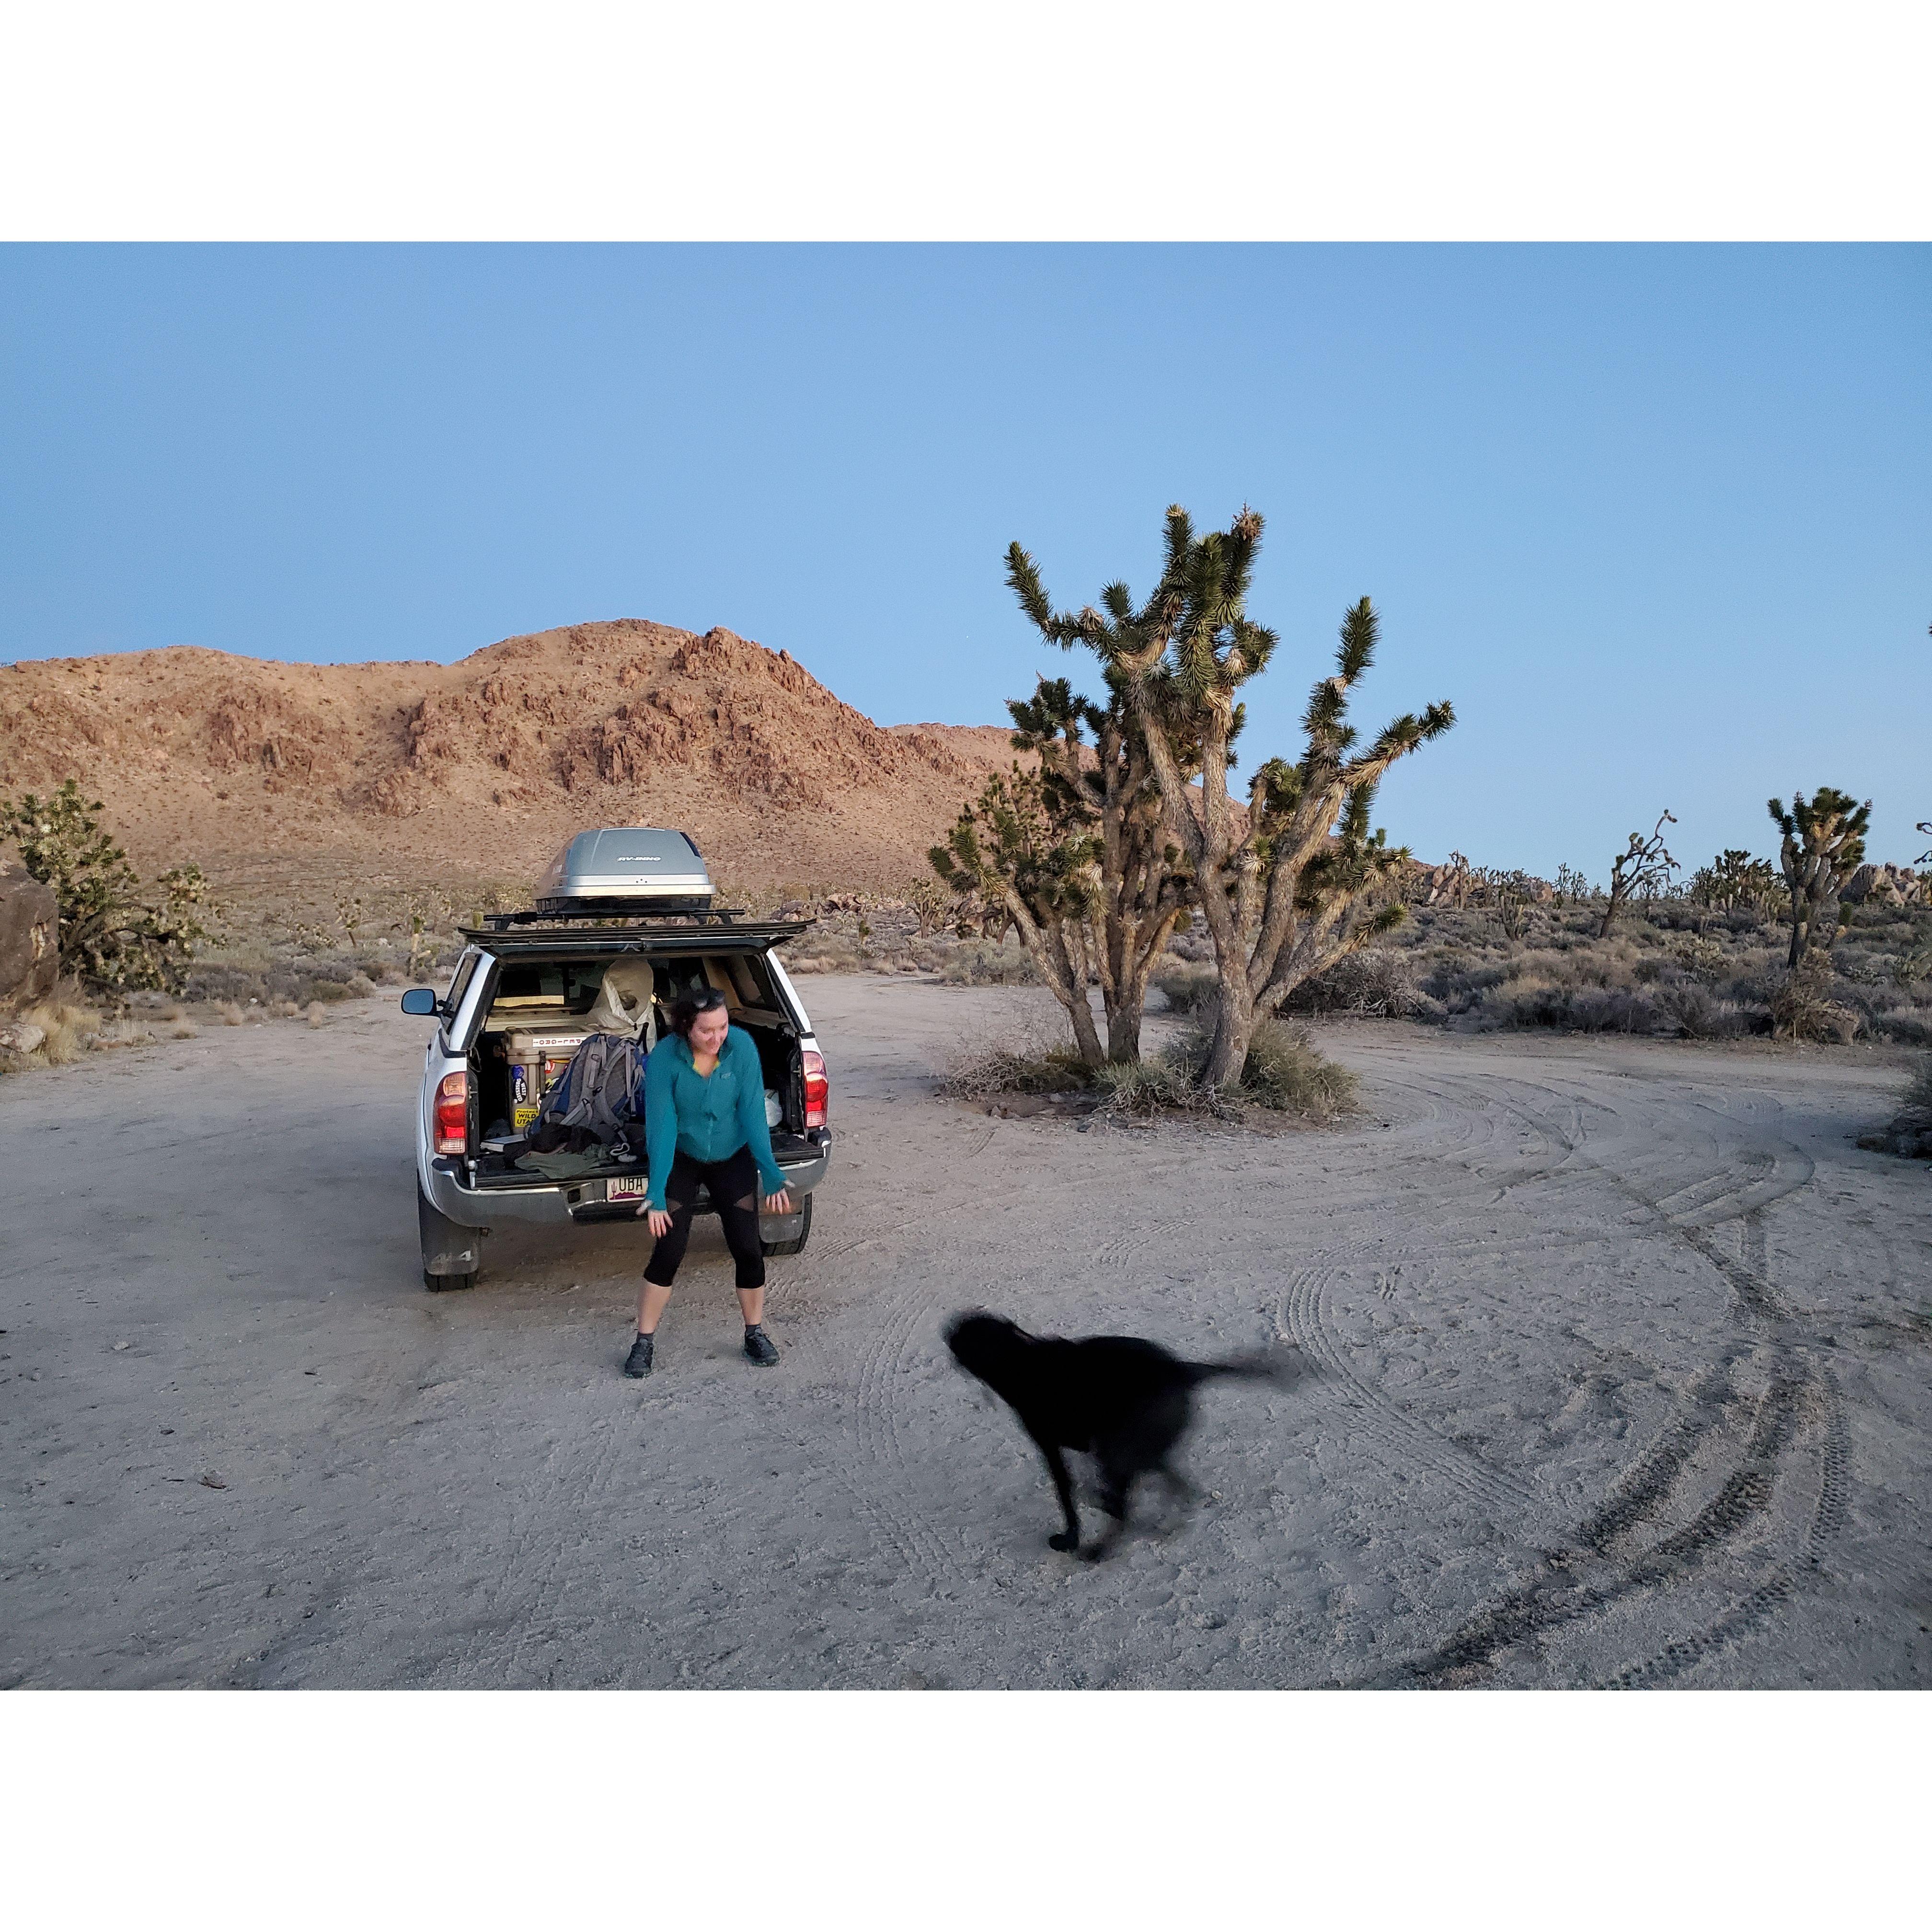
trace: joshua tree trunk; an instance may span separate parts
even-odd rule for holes
[[[1067,1014],[1083,1064],[1097,1068],[1107,1056],[1102,1052],[1088,996],[1093,979],[1088,970],[1084,935],[1060,918],[1034,919],[1017,890],[1008,885],[1002,899],[1034,965]]]
[[[929,848],[928,860],[939,876],[956,890],[975,890],[984,904],[1017,927],[1024,950],[1067,1015],[1083,1064],[1097,1067],[1105,1058],[1088,1002],[1096,976],[1093,927],[1096,909],[1092,839],[1078,824],[1067,822],[1041,775],[1022,772],[1016,764],[1010,777],[989,779],[976,804],[964,809],[945,844]]]
[[[1016,748],[1038,754],[1042,798],[1055,825],[1088,834],[1093,862],[1088,903],[1094,974],[1101,991],[1108,1034],[1108,1058],[1118,1064],[1137,1060],[1146,985],[1174,922],[1192,900],[1192,880],[1166,827],[1162,803],[1146,744],[1118,677],[1110,677],[1110,700],[1104,708],[1074,694],[1067,680],[1041,678],[1032,700],[1010,701]],[[1094,754],[1088,756],[1081,737],[1083,724],[1094,733]]]

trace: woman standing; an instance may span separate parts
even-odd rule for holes
[[[705,986],[681,995],[671,1009],[670,1029],[648,1056],[644,1084],[649,1190],[638,1212],[646,1218],[656,1243],[640,1293],[636,1337],[623,1368],[627,1376],[643,1377],[652,1370],[655,1330],[669,1300],[674,1276],[686,1252],[698,1186],[702,1181],[718,1212],[736,1268],[747,1357],[761,1366],[776,1364],[779,1353],[762,1328],[765,1279],[757,1197],[762,1184],[766,1211],[781,1214],[793,1212],[791,1200],[772,1152],[760,1064],[755,1045],[746,1033],[730,1028],[724,995]]]

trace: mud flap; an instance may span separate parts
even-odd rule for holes
[[[760,1230],[761,1245],[766,1256],[793,1256],[802,1251],[808,1238],[812,1222],[812,1194],[804,1195],[796,1211],[789,1216],[760,1214]]]
[[[487,1229],[459,1226],[442,1214],[428,1199],[418,1181],[418,1222],[423,1270],[426,1275],[474,1275],[479,1269],[482,1243]]]

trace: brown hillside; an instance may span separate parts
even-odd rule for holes
[[[721,878],[742,890],[792,883],[883,888],[925,872],[924,854],[990,772],[1012,762],[1003,727],[877,726],[814,680],[797,662],[718,628],[701,636],[628,619],[506,639],[450,666],[416,662],[322,666],[280,664],[191,647],[0,668],[0,792],[50,787],[70,775],[106,803],[110,824],[144,874],[192,859],[228,885],[297,878],[307,865],[334,878],[529,878],[573,830],[600,824],[652,823],[691,831]]]

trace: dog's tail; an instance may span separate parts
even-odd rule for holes
[[[1215,1362],[1189,1362],[1186,1365],[1196,1383],[1220,1378],[1264,1380],[1283,1384],[1319,1372],[1299,1349],[1290,1345],[1250,1351]]]

